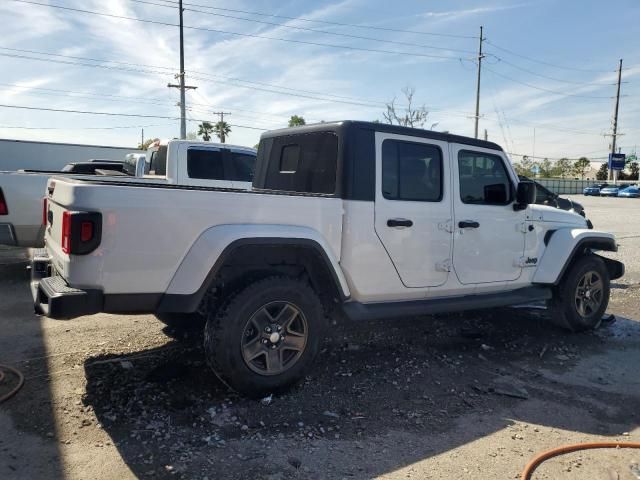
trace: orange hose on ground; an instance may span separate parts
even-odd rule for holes
[[[22,373],[18,370],[12,367],[0,364],[0,383],[6,376],[5,371],[8,371],[14,374],[18,379],[18,384],[10,391],[6,394],[0,397],[0,403],[2,403],[14,396],[22,387],[24,383],[24,377]]]
[[[562,446],[540,453],[527,464],[521,475],[521,480],[530,480],[533,473],[538,466],[545,461],[553,457],[577,451],[591,449],[614,448],[631,448],[640,449],[640,443],[634,442],[594,442],[588,443],[566,445]]]

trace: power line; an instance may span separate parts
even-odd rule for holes
[[[511,81],[528,87],[534,89],[562,96],[569,97],[585,98],[596,99],[610,99],[610,96],[600,96],[586,95],[576,94],[561,92],[530,84],[513,78],[509,76],[505,75],[485,66],[485,69],[493,73],[493,74]]]
[[[217,33],[245,37],[256,38],[308,45],[334,48],[355,51],[361,51],[370,53],[374,53],[409,56],[427,58],[434,58],[459,61],[457,57],[409,52],[375,49],[317,42],[290,39],[253,34],[228,31],[204,27],[190,26],[184,25],[183,28],[187,29]],[[144,23],[175,27],[180,25],[167,22],[112,14],[58,5],[41,3],[30,0],[9,0],[15,2],[60,9],[75,12],[133,21]]]
[[[109,63],[113,63],[127,66],[140,67],[140,66],[145,67],[169,70],[165,73],[173,73],[176,69],[173,67],[167,67],[160,65],[153,65],[136,63],[115,61],[104,59],[97,59],[90,57],[73,56],[49,52],[45,52],[33,50],[4,47],[0,46],[0,50],[5,50],[14,52],[35,54],[40,55],[54,56],[64,58],[78,60]],[[16,1],[18,0],[11,0]]]
[[[334,32],[326,30],[320,30],[312,28],[289,25],[283,23],[279,23],[240,17],[236,16],[189,8],[184,8],[185,11],[220,17],[273,26],[281,28],[296,30],[350,38],[362,40],[366,40],[397,45],[431,49],[462,53],[471,54],[476,53],[472,51],[438,46],[421,44],[369,37],[339,32]],[[176,8],[175,5],[167,5],[153,2],[146,0],[129,0],[132,2],[157,6],[168,8]]]
[[[137,125],[119,126],[103,127],[44,127],[24,126],[4,125],[0,125],[0,129],[13,129],[36,130],[105,130],[127,129],[138,128],[143,128],[163,126],[173,125],[173,123],[169,124],[165,124]]]
[[[0,104],[0,108],[22,109],[36,111],[45,111],[61,113],[84,114],[92,115],[113,116],[143,118],[152,118],[174,120],[179,120],[181,117],[140,114],[119,113],[113,112],[102,112],[81,110],[65,109],[59,109],[40,107],[35,107],[20,105],[16,105]],[[238,128],[244,128],[254,130],[264,131],[264,129],[250,126],[234,124],[230,124],[230,126]],[[197,119],[192,119],[195,121],[207,121],[209,120]]]
[[[253,86],[235,84],[231,82],[227,82],[203,77],[193,77],[196,79],[206,82],[221,83],[231,85],[237,87],[277,94],[335,103],[347,104],[370,108],[380,108],[380,106],[372,103],[352,102],[299,94],[288,92],[261,88]],[[601,136],[601,133],[592,132],[572,129],[557,125],[545,124],[541,124],[512,118],[512,122],[535,126],[539,128],[561,131],[583,135]],[[131,69],[112,66],[110,67],[101,65],[80,63],[51,59],[20,56],[23,58],[58,63],[92,67],[105,68],[120,70],[131,71]],[[466,118],[473,118],[473,114],[440,108],[434,107],[429,107],[429,111],[445,113],[451,116]],[[142,101],[138,99],[130,100],[130,101],[140,103],[146,103],[151,104],[152,100]],[[253,113],[272,115],[265,112],[260,112],[253,110],[243,110]],[[489,116],[481,116],[489,121],[497,121],[496,119]],[[53,89],[46,89],[61,92],[73,93],[68,91]],[[139,69],[134,71],[141,71],[145,73],[159,73],[157,72],[149,72]],[[130,97],[112,96],[113,97],[127,99]],[[228,107],[216,106],[215,108],[230,108]],[[166,106],[175,104],[166,102]],[[209,103],[200,106],[211,106]],[[102,96],[111,97],[108,94]],[[233,110],[241,110],[234,107]],[[192,105],[198,105],[193,102]],[[34,89],[37,87],[29,87]]]
[[[36,87],[0,82],[0,86],[15,88],[19,88],[27,90],[26,92],[20,92],[24,95],[40,95],[63,96],[74,98],[87,98],[92,99],[94,98],[102,100],[122,102],[137,103],[150,105],[167,106],[175,106],[175,102],[163,102],[147,99],[143,99],[136,97],[113,95],[104,93],[96,94],[98,93],[82,92],[50,88]],[[35,92],[31,92],[31,90],[36,90]]]
[[[467,39],[474,39],[477,37],[465,35],[440,33],[400,29],[385,27],[339,22],[324,20],[310,19],[302,17],[295,17],[269,13],[243,10],[218,7],[192,3],[183,3],[186,7],[198,7],[213,10],[230,12],[284,19],[305,22],[344,27],[358,28],[363,29],[382,31],[400,33],[406,33],[419,35]],[[175,4],[176,2],[172,0],[159,0],[167,3],[171,3]],[[130,0],[139,3],[148,3],[141,0]],[[185,10],[193,10],[189,8],[185,8]]]
[[[224,83],[238,87],[265,91],[285,95],[322,100],[332,102],[379,108],[383,106],[385,102],[361,100],[356,97],[350,97],[342,96],[320,92],[314,92],[260,82],[251,81],[230,77],[230,80],[248,83],[254,85],[266,85],[281,89],[291,90],[291,92],[262,89],[250,86],[221,81],[216,79],[215,82]],[[22,59],[41,61],[55,63],[88,67],[144,73],[162,74],[162,76],[170,72],[148,70],[137,68],[122,67],[114,65],[102,65],[91,63],[83,63],[47,58],[32,57],[23,55],[0,53],[0,56]],[[211,78],[229,78],[218,75],[208,74],[203,72],[190,71],[191,74],[196,73],[200,76],[191,75],[192,78],[205,81],[215,81]],[[344,99],[354,98],[354,101],[345,101],[317,97],[320,95]],[[90,61],[113,63],[120,63],[115,61],[92,59],[85,57],[75,57],[78,58],[84,58]],[[68,57],[67,56],[43,52],[30,51],[38,54],[55,56]],[[317,96],[292,93],[292,92],[308,92]],[[153,66],[141,64],[139,66],[153,68]],[[130,64],[122,62],[125,66]]]
[[[488,40],[486,42],[499,50],[535,63],[537,63],[561,69],[595,73],[611,73],[613,70],[605,70],[587,69],[560,65],[540,60],[535,59],[518,53],[500,46]]]
[[[496,54],[489,53],[486,55],[490,55],[498,60],[498,62],[503,63],[529,74],[550,80],[558,82],[567,83],[576,85],[589,86],[597,86],[601,87],[615,85],[612,83],[598,83],[580,82],[556,78],[542,74],[536,72],[520,66],[502,58],[495,55]]]

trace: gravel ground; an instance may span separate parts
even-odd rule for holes
[[[300,386],[287,394],[260,402],[244,399],[225,389],[203,363],[200,337],[172,340],[153,316],[96,315],[62,322],[33,315],[23,250],[0,249],[0,362],[22,369],[27,383],[17,396],[0,407],[0,479],[58,478],[83,479],[175,478],[202,479],[364,479],[519,478],[519,472],[535,453],[567,443],[604,440],[640,441],[640,378],[636,372],[640,354],[640,217],[640,199],[579,198],[596,227],[617,233],[621,249],[614,256],[625,262],[628,274],[613,285],[610,309],[618,321],[595,332],[570,336],[547,325],[543,308],[522,308],[336,326],[314,369]],[[640,451],[623,449],[581,452],[553,459],[538,469],[535,479],[640,479]],[[0,395],[9,387],[1,383]]]

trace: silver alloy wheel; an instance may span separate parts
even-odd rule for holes
[[[575,304],[578,314],[583,317],[587,317],[591,315],[599,309],[603,300],[603,282],[599,274],[594,271],[589,271],[582,276],[578,283],[575,294]]]
[[[301,309],[292,303],[285,301],[273,301],[259,308],[249,319],[243,331],[241,342],[241,350],[244,361],[251,370],[259,374],[268,376],[280,374],[288,370],[298,361],[304,351],[307,342],[308,332],[308,323]]]

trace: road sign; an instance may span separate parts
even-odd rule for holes
[[[612,170],[624,170],[625,166],[626,155],[621,153],[616,153],[612,154],[609,154],[608,167]]]

